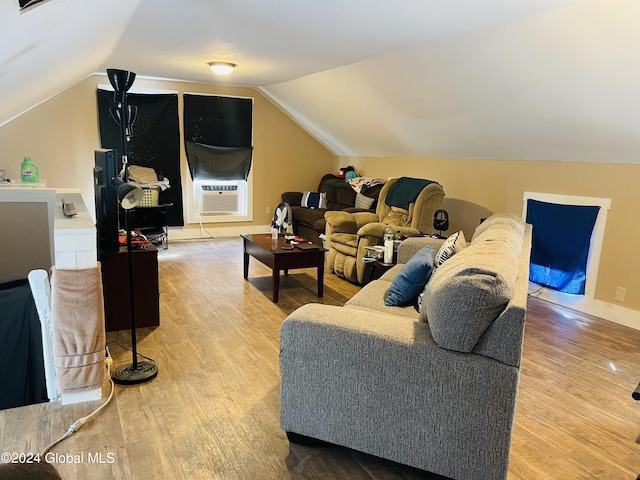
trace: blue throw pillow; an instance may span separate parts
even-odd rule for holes
[[[435,254],[435,250],[433,245],[428,245],[412,256],[393,280],[387,294],[385,301],[385,306],[394,306],[405,305],[413,302],[422,291],[430,278],[433,269]]]
[[[327,199],[326,192],[321,193],[319,192],[314,192],[304,191],[301,202],[301,206],[305,207],[314,208],[327,208]]]

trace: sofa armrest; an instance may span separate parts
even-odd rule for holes
[[[431,336],[428,324],[379,312],[350,307],[309,304],[294,311],[281,325],[280,348],[281,396],[280,425],[283,430],[326,441],[458,478],[505,478],[518,378],[518,369],[485,357],[449,351],[438,347]],[[462,459],[452,465],[446,452],[457,455]],[[397,448],[407,443],[411,448]],[[495,471],[487,472],[487,464]]]
[[[358,228],[355,217],[351,214],[343,211],[327,211],[324,216],[327,224],[327,232],[336,233],[348,233],[355,234]]]
[[[293,192],[285,192],[281,194],[281,197],[282,201],[287,203],[291,206],[301,206],[302,196],[303,196],[303,192],[295,192],[291,191]]]
[[[361,237],[373,237],[383,239],[387,224],[379,222],[374,222],[363,225],[358,231],[358,235]],[[391,225],[394,232],[394,234],[399,231],[402,236],[420,235],[419,231],[411,227],[404,227]]]
[[[409,237],[402,241],[398,249],[398,263],[405,263],[416,253],[424,247],[428,245],[434,245],[436,254],[444,241],[445,240],[431,237],[420,236],[418,237]]]
[[[362,225],[357,232],[359,237],[372,237],[382,239],[387,225],[376,221]]]

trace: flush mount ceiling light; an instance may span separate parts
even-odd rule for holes
[[[231,73],[235,68],[237,64],[226,62],[209,62],[208,64],[214,73],[220,75],[227,75]]]

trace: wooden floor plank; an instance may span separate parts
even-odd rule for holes
[[[85,453],[84,463],[55,463],[64,479],[297,479],[435,479],[433,475],[342,448],[314,448],[289,444],[279,425],[279,328],[283,319],[299,306],[312,302],[342,306],[360,288],[327,272],[323,299],[316,296],[316,269],[295,270],[282,277],[279,303],[271,302],[271,270],[256,261],[250,262],[249,278],[244,280],[240,237],[171,243],[168,250],[159,251],[161,327],[138,330],[138,350],[156,361],[160,372],[155,380],[138,386],[117,386],[113,402],[74,435],[51,450],[56,456]],[[555,479],[633,479],[640,470],[640,403],[632,400],[631,392],[640,380],[640,332],[625,327],[529,298],[520,387],[510,461],[508,480]],[[11,452],[37,452],[61,435],[74,420],[91,412],[101,401],[69,406],[49,403],[0,411],[0,450]],[[129,346],[129,331],[108,334],[115,365],[131,362],[131,352],[120,346]],[[114,455],[115,463],[89,464],[85,456],[90,452]]]

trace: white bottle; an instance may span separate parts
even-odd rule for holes
[[[394,236],[394,232],[390,225],[388,225],[384,233],[384,263],[393,263]]]

